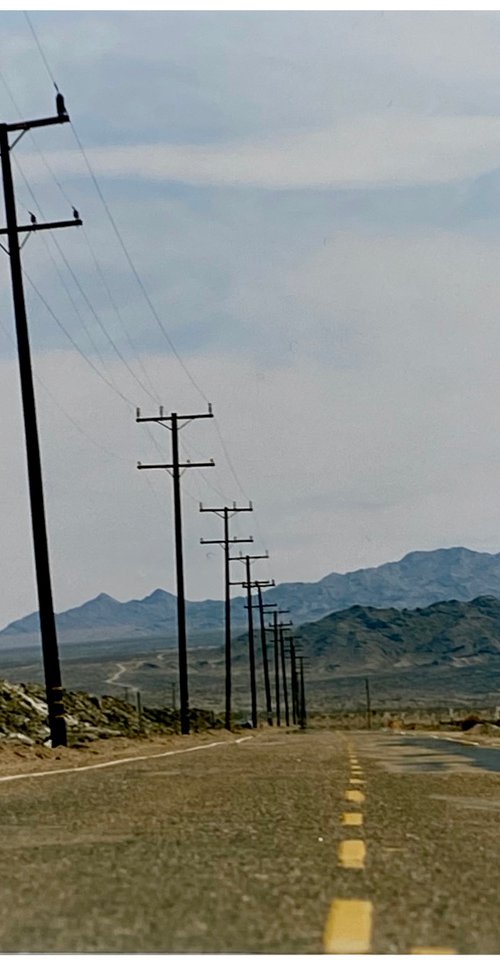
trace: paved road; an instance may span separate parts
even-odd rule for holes
[[[303,953],[338,952],[407,953],[416,948],[447,949],[467,954],[500,952],[500,924],[497,905],[500,888],[500,775],[483,772],[446,751],[404,745],[398,736],[362,733],[349,735],[320,732],[287,735],[276,731],[239,744],[226,742],[178,756],[148,759],[108,768],[0,782],[0,908],[0,948],[1,952]],[[428,770],[439,756],[443,770]]]

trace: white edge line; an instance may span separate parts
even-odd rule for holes
[[[37,772],[16,774],[16,775],[0,776],[0,782],[5,782],[31,778],[72,773],[78,773],[86,771],[106,768],[127,763],[147,760],[188,753],[199,750],[208,749],[218,746],[223,746],[227,747],[247,740],[251,740],[253,736],[248,736],[232,741],[218,741],[182,749],[168,751],[160,753],[117,759],[85,766],[80,766],[68,768],[61,768]]]

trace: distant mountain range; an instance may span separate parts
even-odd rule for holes
[[[315,583],[284,583],[265,593],[264,598],[288,610],[295,625],[319,620],[337,611],[342,611],[357,605],[363,608],[410,608],[425,607],[439,601],[469,601],[479,597],[500,597],[500,554],[481,553],[462,548],[410,552],[402,560],[344,574],[332,573]],[[158,589],[143,599],[120,602],[105,593],[56,617],[59,640],[67,642],[122,640],[176,634],[176,597],[164,590]],[[222,601],[207,600],[202,602],[191,601],[186,604],[188,631],[216,631],[223,626],[224,610]],[[35,643],[39,638],[38,612],[10,624],[0,632],[0,647]],[[232,600],[232,619],[235,633],[246,625],[245,599],[240,597]]]
[[[283,583],[272,591],[272,599],[281,607],[288,607],[295,623],[320,619],[332,612],[346,609],[352,606],[409,608],[424,607],[441,600],[468,601],[480,596],[492,596],[500,598],[500,554],[481,553],[463,548],[450,548],[431,551],[415,551],[407,554],[402,560],[344,574],[331,573],[316,583]]]
[[[143,599],[123,602],[103,593],[81,605],[56,615],[58,637],[61,642],[83,642],[121,640],[145,638],[158,638],[166,634],[171,635],[177,631],[177,598],[163,589],[158,589]],[[187,623],[191,630],[212,630],[222,627],[224,612],[223,602],[207,600],[203,602],[186,602]],[[39,612],[35,612],[10,624],[0,632],[0,647],[36,643],[39,639]],[[244,624],[245,617],[241,617],[240,626]],[[242,601],[241,610],[246,615]]]

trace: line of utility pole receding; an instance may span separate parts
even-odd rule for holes
[[[7,245],[0,243],[0,247],[9,256],[20,376],[34,553],[44,671],[48,710],[48,720],[52,747],[68,744],[51,580],[39,439],[28,326],[20,251],[32,232],[83,225],[78,212],[73,206],[71,219],[40,223],[30,211],[30,224],[18,224],[11,164],[11,151],[27,131],[33,128],[70,122],[63,98],[58,90],[56,100],[56,114],[45,118],[0,125],[0,149],[6,223],[0,234],[6,236]],[[223,537],[215,540],[200,539],[200,544],[219,544],[224,552],[225,674],[225,728],[230,731],[233,725],[232,688],[231,585],[245,588],[248,629],[249,677],[252,728],[258,726],[257,666],[254,636],[253,610],[258,607],[266,721],[268,725],[281,725],[280,702],[280,675],[284,701],[286,726],[290,724],[287,678],[287,656],[290,664],[292,722],[304,728],[306,723],[303,659],[297,652],[296,638],[284,639],[284,628],[291,626],[292,622],[277,621],[281,612],[276,605],[263,602],[262,588],[275,586],[274,580],[252,580],[251,566],[254,561],[268,558],[268,553],[230,557],[230,548],[239,543],[253,543],[253,537],[243,538],[231,536],[229,522],[237,514],[254,510],[251,503],[246,507],[233,504],[220,507],[199,506],[200,512],[214,513],[223,520]],[[165,469],[173,479],[173,517],[176,567],[180,722],[182,735],[190,732],[187,635],[182,528],[181,477],[187,469],[215,466],[214,459],[201,462],[181,461],[179,453],[179,432],[194,420],[214,418],[210,404],[206,413],[182,414],[175,412],[166,415],[162,406],[157,416],[141,416],[140,409],[136,410],[136,422],[161,424],[171,431],[171,462],[145,464],[138,462],[138,470]],[[275,679],[275,711],[273,720],[273,712],[267,641],[267,631],[273,632]],[[230,564],[234,561],[245,564],[244,580],[231,580]],[[271,610],[273,623],[266,628],[265,619]],[[12,142],[8,136],[13,132],[18,133]],[[257,593],[257,600],[251,595],[254,589]]]

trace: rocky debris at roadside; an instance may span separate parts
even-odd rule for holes
[[[142,708],[140,716],[135,706],[122,699],[110,696],[96,696],[83,692],[68,692],[63,693],[69,745],[81,746],[90,741],[103,738],[152,736],[158,734],[178,733],[179,729],[179,713],[169,708]],[[0,679],[0,744],[18,742],[26,745],[50,743],[45,690],[42,686],[34,684],[14,684]],[[190,715],[192,730],[196,732],[221,726],[222,722],[212,712],[191,708]]]

